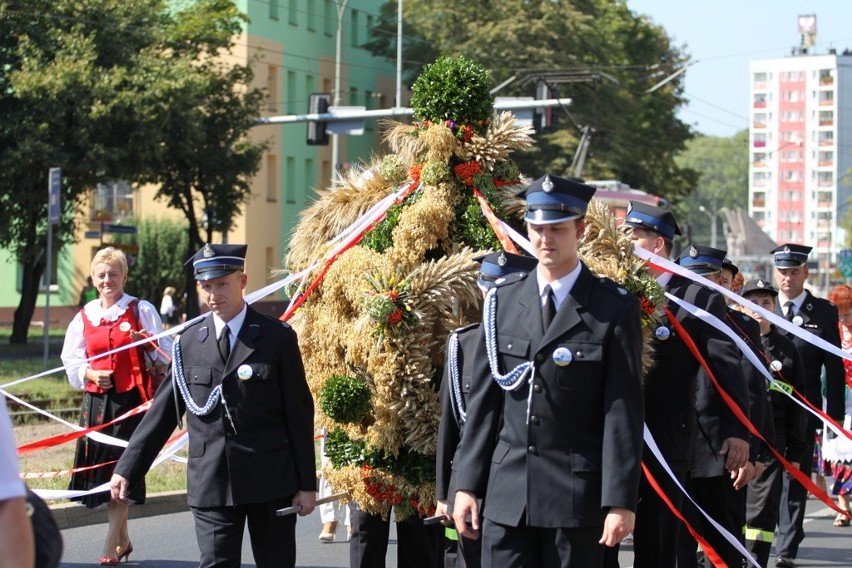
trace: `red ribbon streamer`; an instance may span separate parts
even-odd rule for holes
[[[135,415],[147,411],[151,405],[151,401],[148,401],[109,422],[91,427],[78,431],[69,432],[18,447],[18,455],[22,455],[34,451],[48,448],[60,445],[80,438],[91,432],[98,431]]]
[[[812,482],[809,476],[805,475],[800,469],[793,466],[770,444],[744,414],[735,401],[723,390],[692,339],[668,307],[663,307],[664,312],[673,326],[681,336],[685,343],[707,373],[718,392],[729,408],[738,419],[749,431],[753,435],[763,442],[789,473],[828,506],[837,512],[852,518],[852,513],[843,510],[823,491]]]
[[[493,212],[487,200],[481,192],[477,189],[473,187],[473,194],[479,202],[482,211],[502,246],[505,251],[518,255],[518,251],[514,244],[505,232],[499,220]]]
[[[645,463],[642,461],[642,468],[647,481],[662,500],[676,517],[683,523],[695,540],[699,543],[707,558],[712,562],[715,567],[723,568],[727,568],[726,565],[718,554],[704,537],[689,523],[681,512],[667,496]]]

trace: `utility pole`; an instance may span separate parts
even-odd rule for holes
[[[398,0],[397,36],[397,53],[396,86],[395,108],[402,108],[402,55],[403,51],[402,47],[403,29],[403,0]]]
[[[338,107],[341,105],[341,68],[342,46],[342,40],[343,18],[348,0],[336,0],[338,16],[336,39],[335,85],[334,90],[333,106]],[[332,138],[332,163],[333,171],[337,171],[339,160],[339,135],[333,133]]]

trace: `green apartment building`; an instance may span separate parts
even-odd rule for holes
[[[235,0],[239,9],[250,16],[231,56],[241,63],[253,62],[256,85],[265,88],[268,94],[263,116],[271,116],[307,113],[310,93],[334,93],[337,31],[341,29],[340,105],[376,109],[393,107],[396,88],[396,61],[374,57],[360,46],[370,39],[369,31],[378,18],[382,0]],[[271,142],[252,185],[252,196],[224,241],[249,243],[247,268],[250,292],[271,282],[270,270],[280,267],[290,233],[300,212],[310,201],[316,188],[328,186],[333,174],[332,147],[307,145],[307,124],[260,125],[251,132],[252,138]],[[115,223],[127,218],[174,217],[180,214],[153,200],[154,189],[133,187],[121,182],[93,189],[80,224],[77,243],[58,252],[51,290],[51,325],[64,325],[73,310],[59,306],[76,306],[94,252],[101,244],[101,238],[86,238],[85,232],[99,229],[101,221]],[[375,119],[367,120],[363,136],[339,136],[339,167],[344,169],[381,151],[379,134]],[[10,322],[20,294],[20,268],[10,254],[0,250],[0,322]],[[34,320],[43,319],[42,309],[37,309]],[[145,298],[157,305],[160,298]],[[44,294],[40,295],[39,306],[44,305]]]

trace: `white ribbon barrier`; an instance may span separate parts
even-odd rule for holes
[[[40,489],[33,489],[33,491],[43,499],[70,499],[111,490],[108,482],[86,491],[78,490],[62,490]],[[152,469],[168,459],[179,461],[185,463],[187,459],[173,455],[178,451],[185,446],[188,441],[188,432],[183,432],[168,448],[164,449],[153,463],[151,467]]]

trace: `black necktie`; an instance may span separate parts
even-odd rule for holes
[[[231,346],[230,343],[230,338],[229,327],[225,326],[222,331],[220,336],[218,340],[218,345],[219,351],[223,361],[227,363],[230,353]]]
[[[556,308],[554,295],[551,287],[547,285],[544,290],[546,295],[546,300],[542,312],[543,332],[546,332],[554,318],[556,313]]]
[[[794,302],[792,301],[787,301],[785,304],[786,314],[786,318],[788,321],[792,321],[794,316]]]

